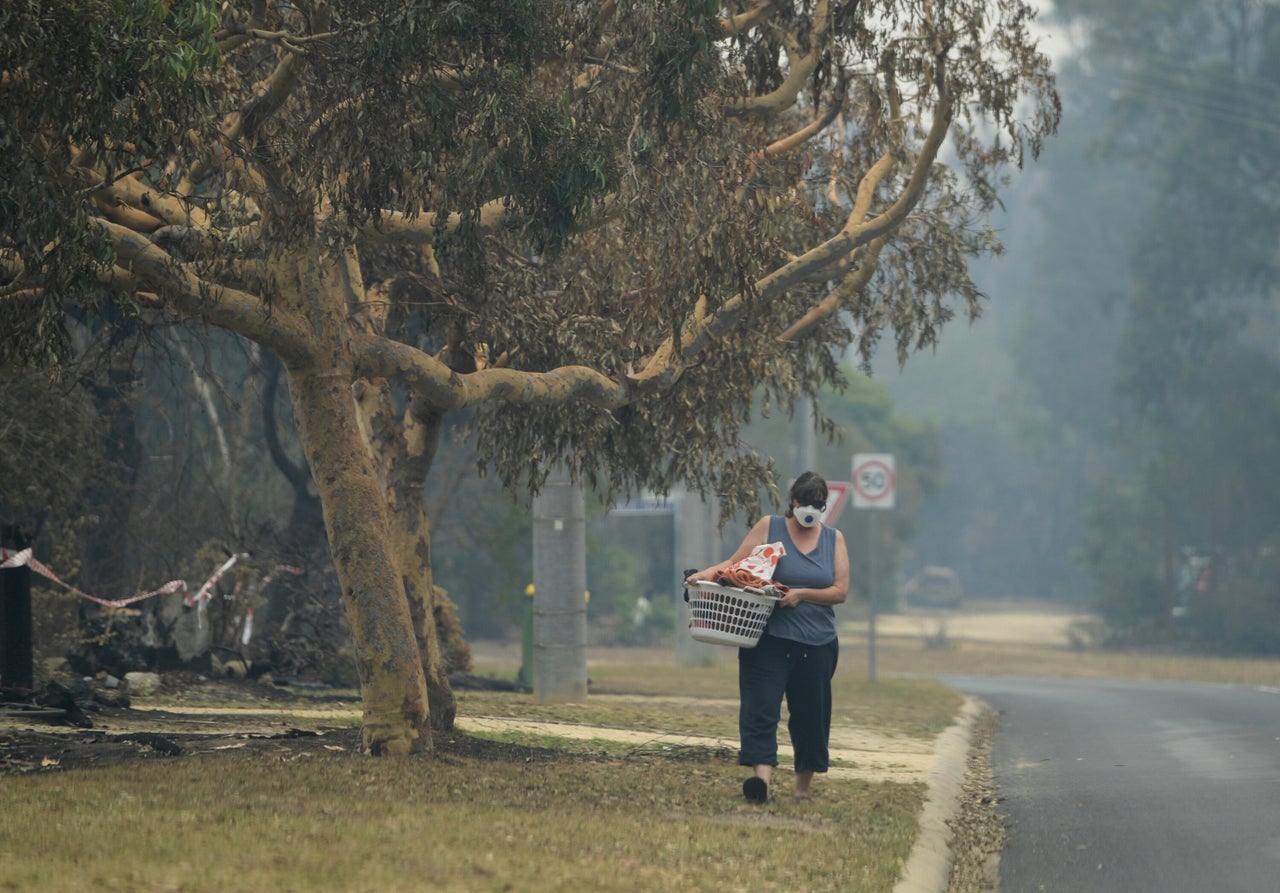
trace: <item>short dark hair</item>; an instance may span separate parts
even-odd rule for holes
[[[790,490],[790,500],[802,506],[812,506],[821,511],[825,511],[828,495],[828,488],[824,479],[814,471],[805,471],[792,484]],[[792,506],[788,505],[786,513],[788,517],[793,515]]]

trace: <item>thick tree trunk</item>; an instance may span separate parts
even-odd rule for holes
[[[438,602],[448,599],[434,584],[430,542],[430,526],[424,499],[425,482],[435,454],[440,434],[440,419],[437,414],[427,413],[419,400],[413,399],[405,412],[403,461],[397,464],[387,482],[388,505],[397,541],[397,553],[401,558],[406,592],[422,658],[430,705],[432,727],[438,730],[452,729],[457,709],[456,700],[448,681],[449,667],[443,652],[437,614]]]
[[[429,708],[419,648],[394,549],[382,486],[360,428],[349,378],[290,371],[289,380],[300,432],[320,494],[331,548],[351,626],[362,689],[364,749],[375,754],[396,754],[431,748]]]
[[[437,599],[447,598],[434,587],[430,549],[430,526],[422,496],[439,434],[438,416],[433,423],[423,424],[412,406],[405,411],[402,424],[397,419],[386,381],[362,381],[355,390],[367,438],[377,458],[385,494],[391,545],[397,560],[425,676],[432,727],[437,730],[451,730],[456,714],[456,701],[448,682],[449,667],[445,661],[436,622]]]
[[[420,495],[400,503],[391,504],[393,538],[402,566],[406,567],[403,577],[408,606],[419,650],[427,689],[432,727],[437,730],[447,730],[452,728],[457,713],[456,700],[448,681],[448,668],[444,659],[437,628],[435,606],[437,591],[434,587],[430,560],[430,532]]]
[[[364,300],[364,290],[353,258],[332,259],[318,251],[294,256],[297,292],[284,296],[304,313],[312,332],[314,349],[285,360],[298,430],[319,495],[332,554],[350,624],[362,690],[364,750],[374,755],[399,754],[431,748],[430,714],[422,663],[389,521],[383,483],[357,404],[350,348],[349,307]]]
[[[420,397],[412,396],[399,419],[385,378],[359,381],[355,391],[365,435],[377,460],[384,489],[392,544],[401,574],[426,681],[432,729],[451,730],[457,713],[456,699],[447,679],[453,669],[470,669],[469,650],[462,641],[453,607],[446,594],[434,585],[430,544],[430,521],[424,502],[425,483],[437,450],[443,418]],[[355,322],[367,332],[383,335],[391,299],[384,283],[372,286]],[[465,666],[452,666],[456,660]]]

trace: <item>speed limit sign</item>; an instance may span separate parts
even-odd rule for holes
[[[873,508],[890,509],[894,507],[895,499],[895,467],[893,454],[854,454],[852,462],[853,503],[855,508]]]

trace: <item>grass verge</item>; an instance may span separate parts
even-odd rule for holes
[[[590,695],[583,703],[539,705],[530,693],[464,690],[458,692],[460,713],[728,738],[736,738],[738,695],[735,661],[726,659],[712,666],[690,667],[677,665],[670,652],[657,649],[614,649],[589,659]],[[869,683],[862,665],[846,660],[839,665],[833,685],[833,723],[868,729],[883,735],[933,739],[947,727],[958,711],[963,699],[953,690],[933,680],[889,678]],[[517,667],[512,658],[478,658],[475,671],[482,677],[514,680]]]
[[[881,671],[888,677],[920,674],[926,676],[970,675],[1013,676],[1039,678],[1075,678],[1197,682],[1225,684],[1280,686],[1280,661],[1273,658],[1211,656],[1169,651],[1128,651],[1088,650],[1036,645],[956,641],[944,648],[926,648],[921,639],[904,638],[880,639],[877,649]]]
[[[740,770],[724,761],[589,760],[512,747],[501,757],[450,756],[445,746],[438,757],[377,761],[347,753],[316,754],[284,763],[261,754],[206,754],[185,759],[6,779],[2,797],[6,818],[1,837],[4,889],[56,891],[390,891],[427,889],[445,891],[889,890],[914,835],[922,787],[840,781],[824,786],[821,797],[801,804],[780,797],[764,807],[749,807],[736,795]]]
[[[0,890],[183,891],[467,891],[883,891],[891,889],[914,839],[925,786],[831,776],[820,779],[809,802],[789,799],[790,772],[778,772],[775,796],[763,807],[744,803],[735,752],[721,747],[621,747],[602,738],[576,743],[547,734],[488,741],[459,733],[439,737],[435,756],[374,760],[354,753],[358,732],[337,722],[321,739],[274,742],[274,749],[227,749],[85,769],[30,772],[5,778],[0,793]],[[620,654],[591,663],[592,695],[581,705],[540,706],[519,692],[459,691],[461,712],[734,737],[737,697],[734,665],[674,668],[670,652]],[[867,726],[883,736],[926,737],[947,726],[961,700],[955,692],[929,680],[889,680],[871,686],[848,664],[837,674],[835,723]],[[498,676],[512,668],[481,664],[478,671]],[[260,704],[288,714],[289,706]]]

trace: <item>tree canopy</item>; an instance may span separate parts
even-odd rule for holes
[[[1052,74],[1029,31],[1035,13],[1021,0],[762,1],[730,7],[704,2],[577,3],[327,0],[166,3],[161,0],[19,0],[0,12],[0,165],[15,174],[0,184],[0,311],[9,355],[50,364],[72,352],[74,331],[123,316],[151,323],[184,318],[231,330],[282,360],[352,624],[364,687],[366,747],[390,753],[429,743],[428,722],[451,716],[433,648],[429,536],[420,496],[444,418],[474,410],[481,462],[509,485],[538,485],[555,461],[608,496],[684,484],[718,495],[730,512],[773,486],[766,464],[738,443],[755,397],[780,408],[843,379],[836,355],[851,343],[867,358],[887,333],[901,354],[932,342],[955,311],[976,315],[979,295],[967,273],[968,258],[998,247],[986,223],[1008,168],[1036,153],[1059,119]]]

